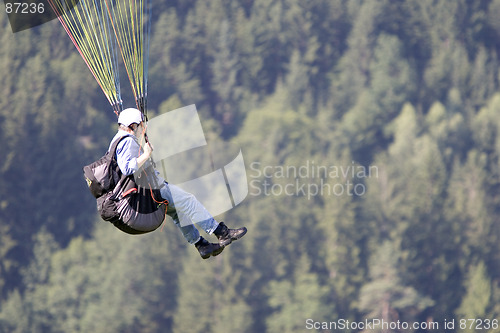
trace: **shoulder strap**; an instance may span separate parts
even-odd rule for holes
[[[117,147],[120,142],[127,137],[131,137],[132,136],[127,134],[119,138],[114,142],[113,143],[107,153],[107,167],[110,177],[113,178],[114,184],[116,185],[120,180],[123,177],[117,163],[116,157],[116,153]],[[114,178],[113,173],[116,173],[117,177],[116,179]]]
[[[116,153],[116,150],[118,145],[124,138],[129,137],[133,137],[129,134],[128,134],[126,135],[125,135],[116,140],[112,145],[109,150],[109,153],[113,154],[113,158]]]
[[[133,175],[124,176],[119,168],[116,158],[116,152],[118,144],[123,140],[128,137],[133,137],[132,135],[128,134],[126,134],[117,139],[111,146],[109,151],[108,152],[109,156],[108,160],[110,165],[110,173],[112,168],[115,172],[118,178],[114,179],[115,183],[116,184],[120,183],[123,185],[126,181],[132,179],[133,181]]]

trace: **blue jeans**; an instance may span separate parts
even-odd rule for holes
[[[168,205],[167,214],[173,219],[174,223],[178,226],[186,240],[191,244],[195,243],[200,239],[200,235],[194,224],[198,224],[207,234],[212,234],[219,225],[206,209],[196,198],[193,194],[189,193],[174,185],[165,182],[164,186],[159,190],[163,199],[168,200],[169,204]]]

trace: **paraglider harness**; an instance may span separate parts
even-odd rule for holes
[[[84,167],[83,171],[90,191],[96,199],[98,212],[103,220],[110,222],[116,227],[124,232],[131,234],[141,234],[153,231],[161,225],[165,217],[165,213],[168,205],[168,201],[162,199],[158,188],[152,189],[151,184],[144,186],[140,186],[133,175],[124,176],[118,166],[116,159],[116,150],[119,143],[126,137],[131,137],[131,135],[125,135],[115,141],[105,155],[98,160]],[[149,172],[154,172],[151,167],[151,170],[143,170],[137,178],[146,179]],[[141,228],[134,228],[134,225],[141,225]]]

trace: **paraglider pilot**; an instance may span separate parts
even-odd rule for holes
[[[178,227],[187,241],[196,247],[203,259],[220,254],[227,245],[245,235],[247,231],[245,227],[237,229],[230,229],[222,222],[218,223],[198,200],[191,194],[172,184],[165,182],[156,171],[155,177],[161,180],[160,192],[161,197],[169,202],[167,213]],[[118,131],[112,140],[110,146],[117,140],[125,135],[130,135],[121,140],[118,145],[116,151],[116,160],[119,168],[123,175],[130,175],[135,173],[142,168],[147,166],[153,149],[148,142],[145,143],[142,150],[137,138],[142,136],[145,130],[145,126],[143,120],[143,114],[137,109],[129,108],[122,111],[119,115],[118,121],[119,127]],[[202,221],[195,223],[208,234],[213,234],[218,238],[218,243],[210,243],[200,235],[194,224],[181,225],[178,213],[188,217],[193,221]]]

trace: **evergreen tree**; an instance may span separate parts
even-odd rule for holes
[[[328,310],[323,303],[326,289],[320,285],[317,276],[309,271],[310,267],[309,260],[306,255],[302,255],[297,262],[293,278],[288,277],[284,280],[274,280],[269,283],[269,304],[274,310],[267,320],[267,325],[269,332],[296,332],[304,328],[306,319],[312,319],[316,321],[327,320],[326,314]]]
[[[352,19],[353,25],[347,40],[347,48],[338,64],[338,69],[339,73],[333,85],[333,101],[334,109],[342,115],[355,105],[363,91],[369,80],[369,69],[370,63],[373,57],[373,50],[376,40],[376,28],[382,16],[385,1],[377,1],[365,1],[357,8],[353,8],[349,11],[355,16]],[[349,5],[355,7],[354,1]]]
[[[36,332],[49,330],[53,327],[52,318],[50,311],[47,307],[48,293],[44,288],[40,288],[48,283],[50,277],[51,259],[52,255],[59,249],[54,240],[53,236],[44,229],[43,229],[34,236],[34,260],[22,272],[24,285],[22,290],[15,289],[9,296],[0,309],[0,331],[15,331],[19,332],[32,331]]]
[[[211,68],[213,74],[212,85],[215,89],[216,93],[215,110],[216,119],[220,121],[227,130],[222,133],[225,138],[228,132],[234,132],[241,121],[240,109],[242,105],[240,107],[241,98],[244,91],[238,84],[237,80],[239,69],[238,60],[235,53],[235,37],[229,22],[223,19],[220,23],[216,41],[214,44],[214,58]]]
[[[320,241],[319,248],[319,257],[322,263],[321,268],[329,285],[328,296],[328,303],[332,304],[329,315],[352,320],[356,318],[355,303],[366,273],[367,255],[370,250],[368,246],[369,240],[374,231],[360,214],[360,203],[366,192],[372,190],[365,187],[365,179],[363,175],[358,179],[357,173],[364,168],[353,163],[353,159],[348,150],[341,152],[338,147],[330,152],[331,157],[318,165],[329,165],[331,169],[325,180],[323,200],[320,210],[317,214],[318,237]]]
[[[191,251],[183,264],[183,269],[179,277],[179,286],[178,305],[174,318],[173,332],[249,332],[248,328],[251,323],[248,308],[244,301],[244,295],[238,287],[238,281],[240,277],[237,271],[231,269],[231,256],[223,252],[220,256],[201,263],[199,255],[196,251]]]
[[[16,243],[12,238],[9,231],[9,226],[5,224],[0,224],[0,258],[3,258],[0,262],[0,299],[3,299],[6,295],[6,290],[4,288],[7,282],[6,277],[10,274],[13,269],[13,264],[16,262],[10,256],[10,251],[15,247]]]
[[[356,104],[343,116],[343,126],[355,156],[360,155],[370,160],[370,152],[373,148],[374,143],[379,144],[384,139],[382,128],[398,114],[406,99],[412,99],[412,90],[414,90],[413,77],[411,69],[406,62],[402,59],[401,44],[395,36],[380,35],[373,53],[373,57],[368,66],[370,80],[366,84],[371,88],[360,90],[364,92],[359,97]]]
[[[491,289],[490,280],[487,273],[485,264],[482,262],[470,268],[469,274],[466,279],[466,293],[459,308],[456,310],[457,318],[486,318],[486,316],[490,302],[492,289]],[[461,332],[476,332],[474,325],[470,326],[470,322],[467,322],[467,328],[458,330]]]
[[[402,252],[399,252],[390,241],[385,241],[377,250],[370,263],[370,275],[371,281],[367,283],[361,288],[360,295],[359,306],[360,310],[366,313],[368,318],[376,318],[388,323],[400,321],[413,322],[423,310],[433,305],[433,301],[429,298],[421,295],[412,287],[405,285],[400,275],[400,259],[397,254]],[[393,332],[393,330],[381,327],[374,327],[374,332]],[[366,333],[373,330],[367,329]]]

